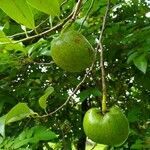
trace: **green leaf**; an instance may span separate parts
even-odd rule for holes
[[[34,133],[33,140],[29,142],[31,142],[36,143],[42,140],[45,140],[43,141],[48,140],[48,141],[51,140],[58,138],[57,137],[57,135],[53,132],[52,131],[47,129],[46,127],[42,126],[37,126],[35,127],[34,128]]]
[[[26,103],[19,103],[13,107],[7,114],[6,116],[6,120],[5,124],[7,124],[13,122],[18,121],[24,118],[29,116],[30,115],[34,114],[34,112],[28,107]]]
[[[60,8],[58,0],[37,0],[39,1],[35,0],[27,0],[28,3],[33,7],[47,14],[54,16],[59,16],[60,12],[60,9],[59,6]]]
[[[52,140],[57,138],[57,135],[55,133],[43,126],[35,126],[29,129],[27,128],[21,133],[20,134],[17,138],[14,139],[14,145],[13,143],[12,148],[17,149],[30,143],[37,144],[38,142],[44,140],[42,141],[47,141]]]
[[[5,137],[5,125],[6,115],[1,117],[0,118],[0,135],[4,137]]]
[[[54,92],[54,88],[52,87],[48,87],[45,91],[44,93],[46,93],[40,97],[39,100],[39,104],[41,108],[46,109],[47,105],[47,99],[51,93],[52,94]]]
[[[28,55],[34,59],[41,56],[50,56],[50,49],[49,51],[50,47],[49,42],[43,39],[40,39],[40,40],[33,44],[27,47]]]
[[[0,30],[0,48],[3,49],[5,48],[2,48],[6,45],[3,43],[10,43],[10,45],[12,41],[10,41],[12,40],[7,37],[6,36],[4,32]]]
[[[11,149],[14,142],[13,140],[13,138],[8,138],[8,140],[6,140],[6,143],[4,143],[4,149]],[[4,141],[5,142],[5,141]]]
[[[31,138],[33,135],[33,128],[30,129],[26,128],[26,130],[25,128],[21,134],[20,132],[20,135],[18,137],[19,140],[23,140],[27,138]]]
[[[89,89],[82,91],[78,94],[78,97],[80,97],[80,101],[82,102],[87,98],[91,96],[89,95],[96,96],[100,96],[101,94],[101,92],[96,88],[89,88]]]
[[[9,16],[17,22],[22,24],[29,28],[33,29],[35,28],[34,21],[34,17],[32,12],[30,8],[25,0],[9,0],[9,3],[8,0],[0,0],[0,8]]]
[[[17,142],[13,144],[13,149],[18,149],[23,146],[28,144],[32,139],[33,138],[28,138],[30,139],[26,139],[19,141],[17,141]]]
[[[140,140],[142,139],[137,139],[133,145],[131,145],[131,149],[141,150],[144,149],[149,149],[150,147],[149,137],[145,137],[145,139]],[[149,141],[146,141],[147,140]]]
[[[29,144],[32,139],[33,132],[33,128],[30,129],[26,128],[23,130],[24,131],[20,133],[18,137],[15,137],[13,141],[14,141],[14,144],[10,147],[14,149],[19,149],[19,148],[28,144],[28,142]]]
[[[134,58],[133,61],[135,65],[138,69],[144,73],[146,73],[147,67],[147,58],[146,60],[145,54],[143,54],[139,56]]]
[[[136,105],[136,107],[133,107],[128,113],[127,117],[130,123],[131,122],[133,122],[131,123],[136,122],[140,120],[139,115],[140,117],[140,111],[141,113],[140,107],[139,109]]]
[[[3,50],[13,50],[25,52],[25,48],[24,50],[22,43],[13,43],[14,41],[6,36],[4,32],[0,30],[0,49]]]
[[[139,73],[135,75],[135,80],[137,83],[137,84],[141,86],[145,89],[150,90],[150,81],[149,76],[150,78],[150,72],[148,72],[145,74]]]
[[[133,52],[135,53],[130,54],[127,60],[127,62],[128,64],[132,62],[134,59],[134,58],[138,56],[140,54],[137,52]]]

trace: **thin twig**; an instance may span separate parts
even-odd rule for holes
[[[32,30],[28,31],[19,33],[9,36],[6,37],[11,38],[15,38],[13,37],[24,35],[25,33],[29,33],[28,34],[33,32],[35,30]],[[40,26],[46,22],[49,18],[50,17],[47,18],[35,27],[35,29],[39,28]]]
[[[108,0],[106,10],[105,15],[103,19],[102,29],[101,30],[99,38],[99,46],[100,46],[102,47],[99,47],[103,49],[102,42],[102,38],[105,28],[107,17],[109,11],[110,1],[111,0]]]
[[[81,6],[83,0],[78,0],[78,1],[75,7],[73,16],[72,16],[71,20],[74,21],[76,18],[79,12],[79,10]]]
[[[33,32],[35,30],[29,30],[29,31],[17,33],[13,35],[7,36],[9,38],[13,38],[17,36],[25,35],[27,32],[28,34]]]
[[[63,22],[62,22],[58,24],[52,28],[40,33],[36,35],[31,36],[27,38],[22,39],[17,41],[8,42],[0,43],[0,45],[9,44],[14,44],[25,41],[38,37],[42,36],[43,35],[47,34],[55,30],[56,30],[61,27],[72,17],[73,13],[72,13],[68,16],[66,16],[68,17],[64,19]]]
[[[73,14],[70,20],[67,20],[69,21],[65,23],[63,27],[63,30],[61,31],[62,33],[66,31],[72,24],[76,19],[77,16],[80,11],[81,5],[83,0],[78,0],[78,1],[75,6],[73,10]]]
[[[99,38],[99,42],[98,45],[99,43],[100,60],[101,71],[102,83],[102,90],[103,94],[102,99],[102,112],[105,113],[107,109],[106,104],[107,91],[106,88],[105,74],[104,63],[103,53],[104,49],[103,51],[102,39],[105,28],[107,17],[109,9],[110,4],[110,0],[108,0],[106,10],[105,15],[103,19],[102,27]]]
[[[37,62],[33,61],[33,64],[40,65],[50,65],[54,63],[53,61],[49,62],[50,63],[42,62]]]
[[[86,73],[81,81],[76,87],[72,93],[72,94],[68,96],[67,100],[59,107],[55,110],[49,113],[42,116],[37,116],[40,118],[42,118],[50,116],[55,113],[57,112],[61,109],[68,103],[71,98],[77,91],[84,82],[86,79],[88,75],[92,70],[94,65],[95,59],[94,59],[90,68]],[[72,17],[71,19],[72,23],[76,18],[76,17],[78,14],[78,10],[79,10],[81,6],[82,0],[79,0],[77,3],[77,4],[73,12],[74,12]],[[96,56],[96,53],[95,54]]]
[[[71,95],[69,95],[66,101],[59,107],[55,110],[51,112],[48,114],[41,116],[37,116],[40,118],[42,118],[50,116],[55,113],[62,109],[69,101],[73,95],[77,92],[80,87],[84,82],[89,74],[92,70],[94,66],[95,60],[96,59],[94,59],[91,66],[84,76],[80,83],[78,84],[74,90]],[[96,56],[96,53],[95,54]]]
[[[53,150],[53,147],[52,149],[46,141],[44,144],[47,149],[49,150]]]
[[[96,142],[90,150],[94,150],[94,149],[97,145],[97,144]]]
[[[79,29],[79,32],[81,30],[83,25],[84,25],[84,23],[86,20],[94,4],[95,0],[92,0],[92,1],[86,14],[84,20],[83,20],[81,25]]]
[[[66,0],[62,2],[61,7],[64,5],[69,1],[67,0]]]
[[[83,0],[78,0],[78,1],[75,8],[68,17],[64,19],[64,21],[58,24],[52,28],[41,33],[28,37],[17,41],[7,42],[1,43],[1,45],[8,44],[14,44],[25,41],[38,37],[42,36],[43,35],[47,34],[55,30],[56,30],[64,25],[67,21],[71,19],[71,22],[75,21],[77,14],[78,16],[78,11],[80,8],[82,1]]]
[[[28,34],[33,32],[35,30],[30,30],[30,31],[18,33],[10,36],[6,36],[9,38],[13,38],[17,36],[20,36],[25,34],[28,33]],[[35,27],[35,29],[39,28],[40,26],[46,22],[49,18],[50,17],[47,18]],[[66,1],[62,2],[61,7],[68,2],[68,0],[64,0]],[[7,44],[7,43],[6,42],[6,44]]]

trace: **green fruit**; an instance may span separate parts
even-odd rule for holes
[[[84,117],[83,124],[83,126],[85,133],[88,137],[88,138],[97,143],[113,146],[118,146],[124,143],[126,140],[128,136],[129,132],[129,125],[128,121],[126,117],[120,109],[119,107],[115,106],[113,106],[107,113],[103,115],[98,108],[92,108],[87,111]]]
[[[62,33],[59,37],[58,37],[52,40],[51,45],[51,55],[55,63],[61,68],[67,71],[72,72],[79,72],[84,70],[92,64],[94,57],[94,51],[92,47],[85,37],[81,34],[75,31],[70,31]]]

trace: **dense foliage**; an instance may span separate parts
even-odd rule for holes
[[[75,88],[82,80],[86,72],[74,73],[70,73],[62,70],[54,63],[50,55],[52,39],[59,35],[65,24],[71,17],[68,17],[76,5],[77,1],[73,0],[45,0],[41,1],[31,0],[1,0],[0,3],[0,111],[1,115],[0,122],[0,149],[26,149],[30,150],[39,149],[60,149],[69,150],[75,147],[75,149],[84,150],[86,139],[82,125],[84,113],[90,108],[101,105],[101,75],[99,61],[99,53],[97,56],[94,67],[91,72],[75,94],[73,94],[67,104],[63,105]],[[105,63],[107,86],[107,105],[112,107],[115,103],[123,109],[130,123],[130,134],[128,140],[121,146],[113,149],[137,149],[141,150],[150,148],[150,54],[150,18],[149,14],[150,9],[147,2],[136,0],[131,1],[119,0],[111,0],[110,7],[103,36],[104,55]],[[101,28],[107,4],[107,0],[83,0],[77,17],[70,28],[80,32],[88,39],[92,46],[96,49]],[[48,116],[42,116],[54,111],[62,105],[64,106],[58,111]]]

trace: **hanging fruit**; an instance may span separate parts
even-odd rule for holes
[[[60,34],[60,36],[52,40],[51,45],[51,55],[55,63],[61,68],[67,71],[72,72],[79,72],[83,71],[88,67],[90,67],[93,61],[94,57],[94,50],[91,45],[83,35],[76,31],[68,31]]]
[[[86,135],[92,140],[97,143],[114,146],[118,146],[124,143],[126,140],[128,136],[129,132],[129,125],[128,121],[126,117],[118,106],[114,106],[113,107],[109,109],[109,111],[104,114],[100,112],[99,108],[92,108],[87,111],[84,117],[83,123],[83,127]]]

